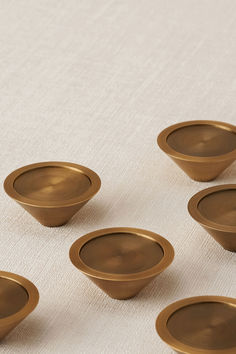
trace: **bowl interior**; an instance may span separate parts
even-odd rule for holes
[[[85,174],[80,171],[73,168],[60,166],[43,166],[30,169],[19,175],[14,182],[14,188],[16,192],[26,198],[38,201],[48,201],[55,202],[63,200],[64,201],[77,197],[85,193],[91,187],[91,181]]]
[[[170,316],[167,322],[167,326],[168,330],[173,337],[185,345],[205,350],[223,350],[236,347],[236,307],[229,304],[218,302],[200,302],[181,307]]]
[[[29,300],[29,296],[28,293],[25,288],[15,281],[13,280],[2,277],[0,277],[0,319],[2,319],[10,316],[13,315],[18,312],[27,304]]]
[[[221,225],[232,226],[236,226],[236,189],[227,189],[215,191],[207,195],[200,200],[197,207],[201,215],[205,218],[213,222]]]
[[[164,252],[161,246],[156,242],[148,238],[131,233],[126,233],[117,232],[108,234],[93,238],[84,244],[80,250],[79,255],[83,262],[88,266],[94,269],[105,273],[118,274],[129,274],[141,272],[151,268],[160,262],[164,256]]]
[[[180,153],[191,156],[210,157],[222,155],[231,152],[236,149],[236,133],[232,131],[219,126],[207,124],[196,124],[194,125],[189,125],[180,127],[169,134],[166,141],[169,146],[174,150]]]

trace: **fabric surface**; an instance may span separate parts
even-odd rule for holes
[[[103,183],[100,192],[65,226],[58,228],[44,228],[2,191],[0,207],[1,219],[0,266],[2,270],[18,273],[32,281],[39,289],[40,301],[36,310],[1,343],[1,353],[116,353],[165,354],[173,352],[156,334],[155,321],[159,312],[174,300],[197,295],[214,295],[235,296],[235,254],[223,250],[187,213],[187,203],[191,196],[203,188],[224,183],[234,183],[236,178],[236,164],[232,166],[213,182],[199,183],[191,180],[157,147],[156,136],[164,127],[181,121],[199,119],[210,119],[236,123],[236,0],[114,0],[43,0],[33,1],[0,0],[0,88],[1,182],[12,170],[27,164],[43,161],[70,161],[89,167],[99,174]],[[72,265],[68,256],[70,246],[80,236],[97,229],[114,226],[129,226],[151,230],[167,238],[175,248],[175,259],[171,266],[134,298],[126,301],[113,300],[108,297]]]

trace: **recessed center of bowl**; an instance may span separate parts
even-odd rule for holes
[[[15,180],[14,185],[15,190],[21,195],[33,200],[44,201],[54,201],[69,200],[73,198],[77,197],[81,195],[89,189],[91,185],[90,179],[80,171],[77,171],[71,168],[57,167],[51,166],[42,167],[33,169],[26,172],[21,175]]]
[[[0,278],[0,319],[10,316],[14,314],[20,310],[27,304],[28,300],[28,294],[26,290],[19,284],[15,281],[4,278]]]
[[[159,244],[147,238],[129,233],[114,233],[95,238],[85,244],[80,251],[80,257],[85,264],[94,269],[102,272],[114,274],[128,274],[140,272],[148,269],[160,262],[164,255],[163,250]]]
[[[223,225],[236,226],[236,189],[230,189],[228,190],[223,190],[212,193],[208,195],[201,199],[198,205],[198,209],[202,215],[207,219],[216,223]]]
[[[207,302],[205,303],[200,303],[189,305],[180,309],[172,314],[167,323],[167,327],[172,336],[182,343],[190,346],[208,350],[222,350],[228,348],[236,347],[236,308],[227,304],[211,302]]]
[[[210,125],[193,125],[180,128],[172,132],[167,138],[167,142],[170,147],[176,151],[183,154],[193,156],[207,157],[212,156],[216,156],[228,153],[236,149],[236,134],[233,132],[216,126]]]

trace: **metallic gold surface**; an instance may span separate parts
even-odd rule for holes
[[[226,154],[236,149],[236,134],[231,131],[212,125],[194,124],[196,125],[185,126],[173,131],[167,138],[167,142],[172,149],[185,155],[205,157],[223,155],[221,154]]]
[[[64,167],[58,167],[47,166],[27,171],[15,179],[14,186],[15,190],[20,194],[30,199],[41,201],[50,202],[59,202],[63,200],[66,201],[83,194],[91,187],[91,183],[89,178],[85,175],[75,170]]]
[[[144,230],[131,228],[112,228],[95,231],[80,238],[71,246],[70,253],[70,258],[73,264],[93,281],[97,285],[112,298],[119,299],[126,299],[134,296],[155,277],[170,265],[174,257],[174,250],[170,243],[162,237],[152,232]]]
[[[223,225],[236,226],[236,189],[226,189],[225,191],[225,186],[223,186],[224,190],[220,190],[207,195],[201,199],[198,205],[198,210],[205,218],[210,220],[218,224]]]
[[[26,290],[18,283],[14,281],[1,277],[0,278],[0,319],[6,317],[7,317],[17,312],[25,306],[28,301],[28,294]]]
[[[217,121],[201,120],[196,121],[182,122],[171,126],[162,131],[159,135],[157,141],[160,148],[171,157],[176,164],[191,178],[198,181],[208,181],[214,179],[236,159],[236,127],[227,123]]]
[[[140,272],[148,269],[160,262],[164,255],[163,251],[160,245],[147,238],[141,237],[131,233],[115,233],[95,238],[85,244],[80,251],[79,255],[83,262],[92,268],[102,272],[118,274],[127,274]]]
[[[175,350],[179,353],[200,354],[231,354],[236,353],[236,299],[217,296],[199,296],[185,299],[175,302],[164,309],[159,315],[156,322],[156,329],[161,338]]]
[[[32,312],[37,305],[39,298],[39,294],[37,288],[28,280],[18,275],[8,272],[0,271],[0,341],[12,330],[26,317]]]
[[[43,162],[25,166],[16,170],[7,177],[4,183],[4,187],[7,194],[14,199],[25,209],[42,224],[46,226],[59,226],[64,224],[84,205],[97,193],[100,187],[101,183],[100,179],[96,173],[85,167],[73,163],[63,162]]]
[[[191,216],[206,229],[209,234],[220,244],[227,250],[236,252],[236,184],[228,184],[226,185],[221,185],[208,188],[201,191],[194,195],[190,200],[188,204],[188,209]]]

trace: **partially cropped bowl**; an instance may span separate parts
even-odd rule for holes
[[[173,303],[165,308],[158,316],[156,322],[156,328],[157,332],[163,341],[167,343],[175,352],[183,354],[236,354],[236,299],[222,296],[195,296],[197,297],[186,298]]]
[[[198,181],[209,181],[214,179],[236,160],[236,126],[224,122],[207,120],[196,120],[194,121],[189,121],[176,124],[167,128],[160,133],[157,140],[160,148],[192,179]]]
[[[10,332],[25,318],[34,310],[38,303],[39,299],[39,294],[37,289],[33,283],[21,276],[11,273],[3,271],[0,271],[0,341]]]
[[[174,250],[172,246],[166,239],[155,233],[140,229],[119,227],[121,228],[112,228],[100,230],[90,233],[80,238],[71,246],[70,253],[70,258],[72,263],[108,295],[112,298],[117,299],[127,299],[134,296],[145,287],[148,283],[169,266],[174,257]]]
[[[5,179],[4,186],[6,193],[17,202],[36,219],[44,226],[60,226],[68,222],[74,214],[78,212],[100,189],[101,183],[99,176],[93,171],[83,166],[77,164],[66,162],[42,162],[25,166],[14,171]]]
[[[190,200],[188,204],[188,209],[191,216],[225,249],[229,251],[236,252],[236,184],[228,184],[224,185],[219,185],[205,189],[195,194]]]

